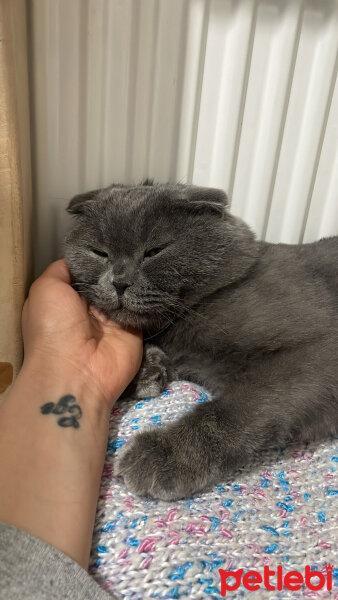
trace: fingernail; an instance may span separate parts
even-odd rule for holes
[[[105,324],[107,321],[108,320],[106,316],[95,308],[96,307],[90,306],[89,313],[92,316],[96,319],[103,324]]]

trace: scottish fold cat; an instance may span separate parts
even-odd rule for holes
[[[113,186],[74,197],[67,208],[77,218],[65,241],[65,256],[74,281],[88,300],[111,319],[144,330],[144,361],[133,385],[138,397],[155,396],[174,378],[186,379],[204,386],[213,393],[213,401],[199,405],[169,426],[137,434],[127,445],[118,465],[118,472],[132,492],[157,499],[170,500],[186,497],[224,479],[229,471],[250,461],[252,455],[272,444],[283,445],[292,439],[308,440],[338,431],[338,236],[307,245],[271,244],[256,240],[249,226],[228,212],[226,195],[221,190],[182,185],[151,185]]]

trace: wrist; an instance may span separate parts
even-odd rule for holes
[[[72,394],[83,402],[89,401],[91,406],[99,406],[110,411],[113,402],[118,398],[114,395],[108,400],[105,395],[98,382],[96,381],[87,368],[75,360],[61,358],[37,352],[24,358],[24,362],[18,378],[26,382],[30,389],[36,389],[39,393],[43,390],[47,396],[51,390],[55,396],[66,394]]]
[[[36,354],[27,356],[17,379],[0,409],[0,488],[2,492],[0,500],[0,520],[25,530],[53,545],[86,567],[88,559],[97,500],[108,435],[110,407],[103,399],[102,394],[93,380],[85,371],[70,362]],[[62,408],[62,399],[73,395],[72,405],[64,410],[53,410],[57,405]]]

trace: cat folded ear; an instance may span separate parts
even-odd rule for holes
[[[214,188],[210,188],[194,186],[187,186],[185,190],[184,199],[189,202],[189,208],[190,208],[197,212],[207,212],[211,211],[223,215],[225,209],[228,204],[227,196],[223,190]]]
[[[100,200],[104,200],[108,201],[111,197],[111,193],[115,190],[119,190],[130,187],[123,184],[113,184],[107,187],[94,190],[81,194],[75,196],[71,200],[67,208],[67,211],[72,214],[83,215],[90,212],[90,208],[93,201]]]
[[[86,213],[86,210],[90,204],[97,196],[100,190],[93,190],[83,194],[79,194],[73,197],[69,203],[66,211],[72,214],[77,214],[81,215]]]

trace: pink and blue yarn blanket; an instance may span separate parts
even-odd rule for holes
[[[332,598],[338,600],[338,438],[331,438],[318,444],[273,448],[258,457],[255,462],[237,471],[210,490],[188,499],[169,503],[148,500],[129,493],[123,483],[114,477],[114,463],[127,440],[138,431],[151,426],[160,427],[176,419],[196,403],[209,401],[210,397],[202,388],[187,382],[175,382],[157,398],[121,400],[114,408],[111,417],[109,441],[96,517],[90,566],[90,572],[99,584],[118,600],[165,599],[221,599],[221,570],[235,572],[242,569],[240,582],[230,575],[227,581],[234,591],[226,591],[226,597],[234,599],[245,597],[256,599]],[[262,580],[265,567],[277,573],[278,566],[280,572],[299,571],[303,576],[306,566],[323,574],[326,583],[319,589],[320,579],[315,577],[310,580],[318,589],[312,590],[303,583],[299,591],[291,591],[284,586],[278,591],[276,577],[270,577],[270,590],[262,582],[256,591],[243,586],[244,574],[254,570]],[[327,566],[329,564],[332,590],[327,589]]]

